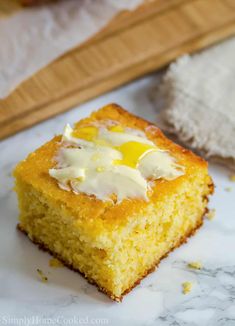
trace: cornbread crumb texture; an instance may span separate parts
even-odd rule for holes
[[[37,269],[38,277],[39,275],[40,279],[43,283],[47,283],[48,282],[48,278],[43,272],[41,269]]]
[[[192,283],[192,282],[187,281],[183,283],[182,284],[182,290],[183,294],[187,294],[191,292],[193,284]]]
[[[208,220],[213,220],[215,218],[216,210],[215,209],[211,209],[207,212],[206,216]]]
[[[125,127],[136,128],[146,132],[147,136],[161,148],[170,151],[177,161],[185,167],[185,174],[177,179],[169,181],[162,179],[154,181],[152,191],[148,202],[136,199],[124,200],[118,204],[98,200],[94,197],[83,194],[76,194],[60,189],[54,179],[49,176],[48,171],[55,163],[53,159],[60,145],[61,136],[56,137],[51,141],[40,148],[17,166],[14,173],[16,178],[16,190],[19,198],[20,216],[19,228],[28,234],[29,238],[36,243],[42,244],[44,248],[52,253],[73,269],[78,270],[91,282],[97,284],[100,290],[106,293],[114,300],[121,301],[123,294],[128,292],[169,252],[179,245],[202,224],[202,218],[206,210],[209,195],[213,192],[213,184],[208,172],[206,162],[192,153],[173,143],[164,136],[158,128],[143,120],[133,116],[115,105],[109,105],[76,124],[80,126],[92,123],[106,123],[111,120]]]
[[[192,269],[196,269],[199,270],[203,267],[201,262],[197,261],[193,262],[188,263],[188,265],[187,266]]]
[[[51,258],[49,261],[49,266],[55,268],[59,268],[64,266],[62,262],[59,260],[55,258]]]

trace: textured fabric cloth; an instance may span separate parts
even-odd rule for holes
[[[235,37],[200,53],[192,56],[187,55],[178,59],[175,63],[171,64],[163,79],[163,83],[160,87],[160,93],[164,100],[164,109],[161,113],[161,118],[165,124],[165,129],[176,134],[179,140],[200,152],[208,158],[224,163],[235,171]]]

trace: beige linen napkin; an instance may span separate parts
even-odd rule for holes
[[[165,125],[166,130],[177,135],[177,138],[187,145],[199,151],[208,158],[224,163],[235,171],[235,37],[200,53],[192,56],[187,55],[178,59],[175,63],[171,64],[166,74],[160,87],[160,93],[164,100],[164,109],[160,115]]]

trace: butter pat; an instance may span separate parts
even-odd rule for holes
[[[109,129],[104,127],[98,128],[94,126],[83,127],[73,130],[70,125],[66,125],[62,139],[62,144],[56,159],[57,161],[57,166],[49,171],[50,176],[56,179],[60,187],[65,190],[72,190],[75,194],[84,193],[95,196],[101,200],[111,200],[115,195],[118,203],[126,198],[138,198],[148,201],[148,191],[150,188],[150,181],[161,178],[168,180],[174,179],[184,174],[183,167],[177,164],[172,156],[167,152],[160,149],[141,132],[137,130],[128,128],[125,129],[121,126],[113,126]],[[66,144],[70,144],[69,148]]]

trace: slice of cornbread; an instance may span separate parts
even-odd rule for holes
[[[111,104],[94,113],[89,117],[77,123],[74,128],[74,133],[84,126],[103,126],[112,123],[117,124],[117,128],[130,128],[144,133],[157,147],[170,153],[178,164],[183,167],[184,173],[175,179],[169,180],[162,178],[150,181],[151,189],[148,193],[148,200],[141,198],[125,198],[120,201],[99,199],[95,196],[80,192],[76,193],[60,188],[56,180],[49,175],[49,170],[55,167],[57,154],[61,144],[61,136],[57,136],[30,155],[23,161],[18,164],[14,172],[16,180],[16,191],[18,195],[20,212],[19,229],[27,234],[30,239],[51,253],[69,267],[83,274],[89,282],[96,284],[98,288],[114,300],[121,301],[124,294],[128,293],[144,277],[158,265],[159,261],[175,248],[184,242],[202,223],[204,215],[207,209],[208,196],[213,192],[213,182],[208,174],[207,163],[201,158],[168,140],[157,127],[125,111],[117,105]]]

